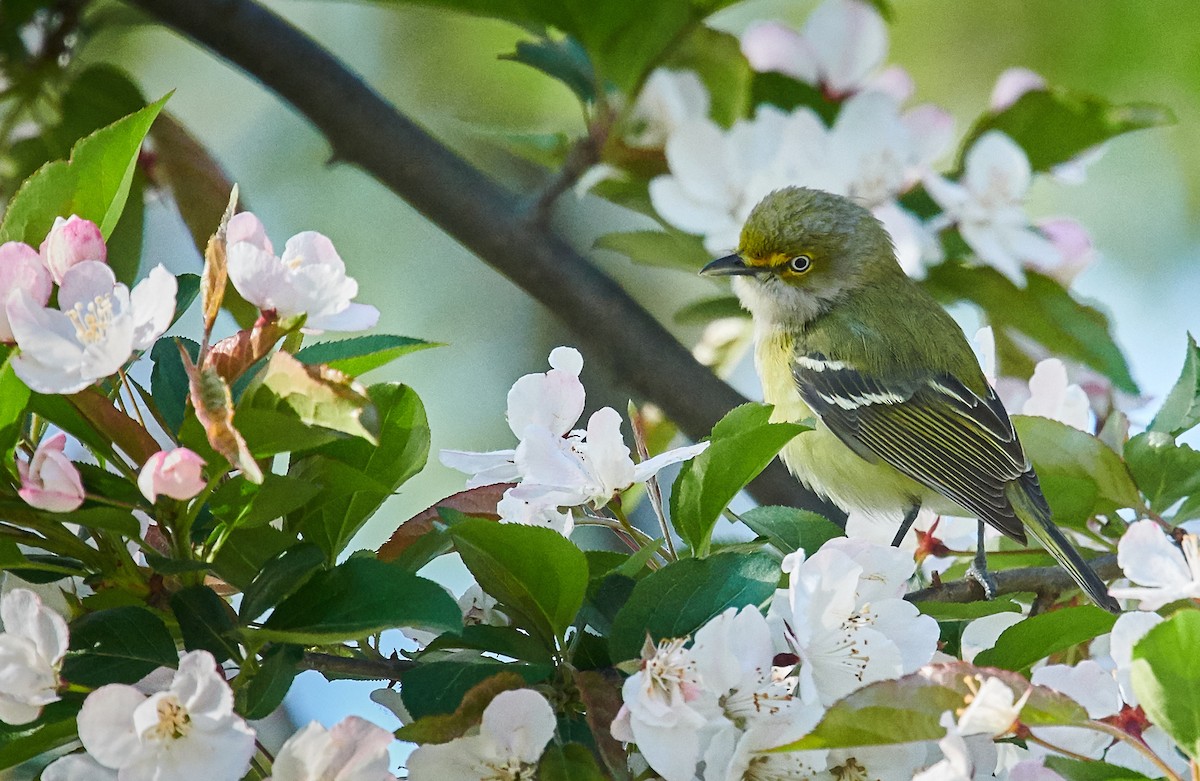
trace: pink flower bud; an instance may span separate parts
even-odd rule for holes
[[[185,500],[193,498],[204,488],[206,481],[202,472],[205,461],[193,451],[182,447],[169,451],[160,451],[149,458],[141,470],[138,479],[138,486],[142,493],[149,501],[154,502],[160,494],[178,500]]]
[[[998,112],[1008,108],[1027,92],[1044,90],[1047,86],[1045,81],[1039,74],[1026,68],[1014,67],[1004,71],[998,78],[990,98],[990,107],[993,112]]]
[[[274,255],[273,247],[265,231],[265,227],[259,219],[251,212],[241,212],[232,217],[227,227],[226,241],[229,246],[239,242],[247,242],[265,252]]]
[[[63,454],[67,435],[61,433],[40,442],[29,464],[18,459],[17,465],[21,486],[18,492],[21,498],[33,507],[54,512],[67,512],[75,510],[84,502],[84,492],[78,468]]]
[[[8,242],[0,245],[0,342],[15,343],[7,313],[7,302],[14,296],[25,300],[34,306],[45,306],[49,299],[52,287],[52,280],[37,251],[27,244],[16,242]]]
[[[73,215],[66,219],[58,217],[40,248],[42,258],[56,284],[61,284],[64,275],[69,268],[83,261],[92,261],[107,262],[107,252],[103,237],[99,228],[95,223]]]

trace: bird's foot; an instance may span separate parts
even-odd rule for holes
[[[987,568],[985,551],[981,547],[977,552],[972,564],[967,570],[966,577],[979,583],[987,600],[994,600],[998,594],[998,585],[995,578]]]

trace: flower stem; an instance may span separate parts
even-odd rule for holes
[[[1143,741],[1127,732],[1116,727],[1096,720],[1091,720],[1084,726],[1109,735],[1127,743],[1157,767],[1164,773],[1164,777],[1170,781],[1184,781],[1181,777]]]

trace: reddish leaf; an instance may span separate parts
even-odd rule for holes
[[[95,429],[103,434],[114,444],[140,465],[145,463],[152,455],[162,449],[158,443],[143,426],[115,407],[109,398],[93,387],[68,397],[72,404]]]
[[[422,536],[434,530],[433,522],[439,518],[439,509],[453,509],[468,515],[498,520],[499,516],[496,511],[496,507],[504,492],[513,484],[503,483],[479,487],[460,492],[443,499],[401,524],[392,535],[377,551],[378,558],[384,561],[393,561],[418,539]]]

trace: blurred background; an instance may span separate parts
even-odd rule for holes
[[[1080,186],[1039,178],[1027,210],[1034,217],[1074,215],[1091,231],[1101,258],[1075,283],[1075,290],[1110,313],[1144,395],[1161,398],[1179,373],[1187,330],[1200,327],[1196,298],[1200,291],[1200,5],[1193,0],[1132,4],[1122,0],[950,3],[936,0],[896,0],[889,61],[907,67],[916,84],[915,102],[932,101],[954,113],[960,137],[983,109],[999,72],[1021,65],[1042,74],[1050,84],[1095,93],[1115,102],[1154,101],[1169,107],[1179,120],[1174,127],[1137,132],[1114,140]],[[132,24],[109,28],[87,45],[85,59],[113,63],[131,73],[149,98],[175,89],[168,107],[214,154],[279,247],[288,236],[307,228],[329,234],[361,288],[359,300],[380,307],[379,331],[446,343],[444,347],[414,354],[371,379],[409,382],[426,402],[433,433],[433,449],[492,450],[513,443],[503,416],[507,389],[520,374],[543,370],[550,348],[575,341],[546,311],[367,176],[350,167],[328,164],[329,146],[304,121],[251,79],[192,44],[156,26]],[[414,7],[290,0],[267,4],[321,41],[407,114],[472,160],[504,177],[513,174],[498,137],[502,132],[579,134],[583,126],[577,103],[565,87],[520,64],[497,59],[527,35],[515,26]],[[667,323],[682,303],[717,292],[712,283],[680,272],[635,266],[622,257],[590,249],[595,236],[631,227],[632,215],[595,198],[565,195],[555,216],[559,229]],[[316,718],[330,725],[352,710],[392,729],[393,717],[365,699],[372,686],[339,682],[333,698],[315,673],[304,673],[288,702],[298,724]],[[462,487],[464,477],[432,461],[360,534],[355,547],[377,547],[402,520]],[[167,263],[174,271],[199,271],[200,259],[171,204],[153,202],[148,210],[145,257]],[[715,17],[715,26],[737,33],[754,19],[780,19],[800,26],[815,3],[751,0]],[[627,394],[594,366],[584,368],[589,411],[609,403],[623,410]],[[453,585],[452,563],[432,575]],[[679,337],[690,345],[699,332],[678,327]],[[741,375],[745,392],[753,393],[752,373]]]

